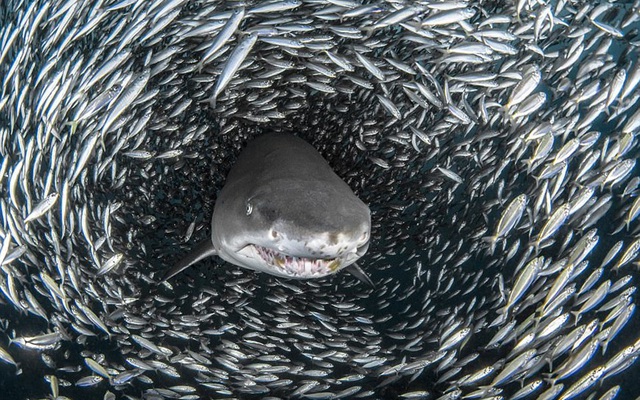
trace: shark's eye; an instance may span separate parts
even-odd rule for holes
[[[248,202],[246,204],[246,215],[250,215],[252,213],[253,209],[252,203]]]

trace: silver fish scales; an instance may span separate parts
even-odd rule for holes
[[[640,121],[634,5],[618,3],[600,5],[522,1],[499,6],[484,2],[356,2],[351,0],[248,2],[148,1],[110,0],[98,4],[12,0],[0,6],[0,208],[2,336],[5,361],[23,370],[8,383],[32,399],[58,393],[69,398],[116,397],[287,397],[448,398],[498,395],[521,398],[595,391],[599,397],[619,385],[621,395],[631,395],[624,378],[637,371],[633,356],[617,360],[617,351],[638,339],[633,331],[638,231],[633,184]],[[159,283],[159,274],[187,249],[185,236],[203,239],[215,196],[243,145],[251,138],[268,131],[294,132],[315,145],[337,172],[373,208],[373,245],[362,265],[378,286],[372,291],[344,275],[311,282],[293,282],[239,270],[211,259],[168,285]],[[46,346],[46,369],[27,361],[26,351],[38,353]],[[555,352],[556,344],[575,331],[585,336]],[[55,347],[26,341],[46,334],[55,339]],[[539,258],[546,261],[537,274],[526,267]],[[586,359],[594,342],[607,351]],[[544,225],[557,210],[563,210],[551,225]],[[614,269],[633,278],[621,281]],[[598,375],[603,385],[589,383]]]

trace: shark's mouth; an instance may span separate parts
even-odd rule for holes
[[[336,272],[342,264],[340,258],[313,258],[292,256],[284,254],[273,249],[257,245],[250,245],[266,264],[291,276],[302,277],[318,277],[327,275]]]

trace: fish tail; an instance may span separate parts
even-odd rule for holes
[[[577,326],[577,324],[581,317],[581,315],[579,311],[571,311],[571,313],[575,318],[574,326]]]
[[[527,167],[527,173],[530,174],[532,169],[533,163],[533,161],[531,160],[525,160],[524,163]]]
[[[371,26],[368,26],[361,29],[365,34],[363,40],[366,40],[370,38],[373,34],[374,30]]]
[[[553,357],[549,356],[545,356],[545,360],[549,366],[549,370],[552,371],[553,369]],[[548,377],[551,377],[553,375],[550,373],[548,374],[542,374],[544,375],[548,375]]]
[[[509,305],[505,305],[497,310],[497,313],[502,315],[506,318],[508,316],[509,310]]]
[[[482,238],[483,241],[488,243],[489,245],[490,256],[491,255],[493,255],[495,251],[496,244],[498,239],[498,236],[488,236]]]
[[[69,125],[71,127],[70,134],[72,136],[75,134],[77,127],[79,123],[78,121],[70,121],[66,123],[65,124],[65,125]]]
[[[507,109],[506,113],[510,126],[511,126],[515,127],[517,124],[517,118],[519,118],[519,116],[517,117],[513,115],[515,114],[511,112],[511,107],[510,105]]]
[[[557,380],[557,379],[552,377],[554,376],[550,373],[548,374],[542,374],[544,375],[548,375],[543,379],[552,386],[554,386]]]
[[[534,324],[535,329],[537,329],[542,318],[544,312],[544,308],[541,310],[539,309],[535,311]]]

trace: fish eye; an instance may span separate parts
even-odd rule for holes
[[[252,203],[248,202],[246,204],[246,215],[250,215],[252,213],[253,209]]]

